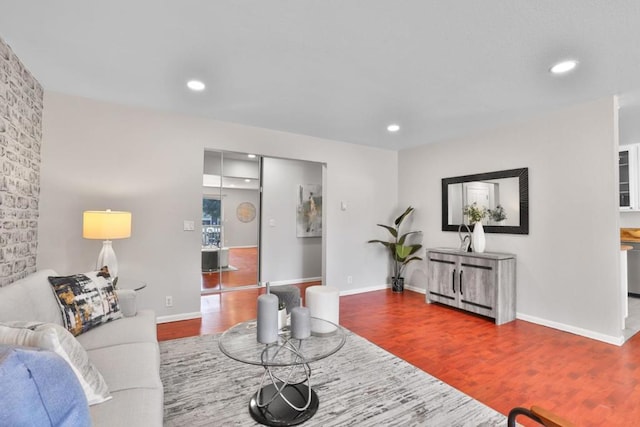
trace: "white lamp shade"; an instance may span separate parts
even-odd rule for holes
[[[108,211],[85,211],[83,214],[83,237],[87,239],[109,240],[127,238],[131,236],[131,213],[129,212],[106,210]]]

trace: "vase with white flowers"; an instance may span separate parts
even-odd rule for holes
[[[475,202],[470,205],[466,205],[463,211],[464,215],[468,217],[469,224],[473,225],[472,249],[476,252],[482,253],[485,250],[486,242],[482,220],[487,217],[488,211],[485,206],[480,206]]]

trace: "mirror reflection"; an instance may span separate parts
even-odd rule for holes
[[[457,231],[459,224],[471,224],[470,218],[471,210],[475,210],[485,217],[482,220],[486,232],[528,234],[528,168],[501,171],[442,179],[443,202],[442,211],[442,231]]]
[[[518,180],[513,178],[505,178],[488,181],[475,181],[448,185],[449,224],[470,224],[469,218],[464,212],[467,207],[474,205],[488,214],[482,221],[483,225],[519,226],[519,195]]]
[[[259,282],[259,252],[260,178],[261,158],[245,153],[241,153],[205,150],[203,169],[201,243],[201,268],[202,272],[201,293],[204,294],[245,287],[257,287]]]

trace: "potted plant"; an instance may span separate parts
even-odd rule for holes
[[[492,221],[493,221],[498,224],[503,224],[506,219],[506,214],[505,210],[501,205],[497,205],[495,209],[491,210],[492,209],[488,210],[488,214]]]
[[[475,201],[473,204],[464,206],[463,214],[468,218],[469,222],[473,227],[472,247],[475,252],[484,252],[486,242],[485,239],[482,221],[488,214],[488,210],[483,206],[478,206]]]
[[[414,208],[410,206],[395,220],[393,226],[378,224],[377,225],[388,230],[392,237],[391,241],[373,240],[369,240],[368,243],[380,243],[389,249],[393,263],[392,290],[395,292],[403,292],[404,286],[404,278],[402,275],[407,264],[414,261],[423,259],[417,256],[412,256],[423,246],[420,244],[405,244],[407,237],[413,234],[420,233],[420,231],[411,231],[400,235],[400,230],[403,220],[413,212]]]

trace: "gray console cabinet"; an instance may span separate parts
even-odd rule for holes
[[[427,303],[437,302],[475,313],[494,318],[497,326],[515,319],[515,308],[516,258],[514,254],[462,252],[450,249],[429,249],[427,253],[428,283],[426,298]]]

